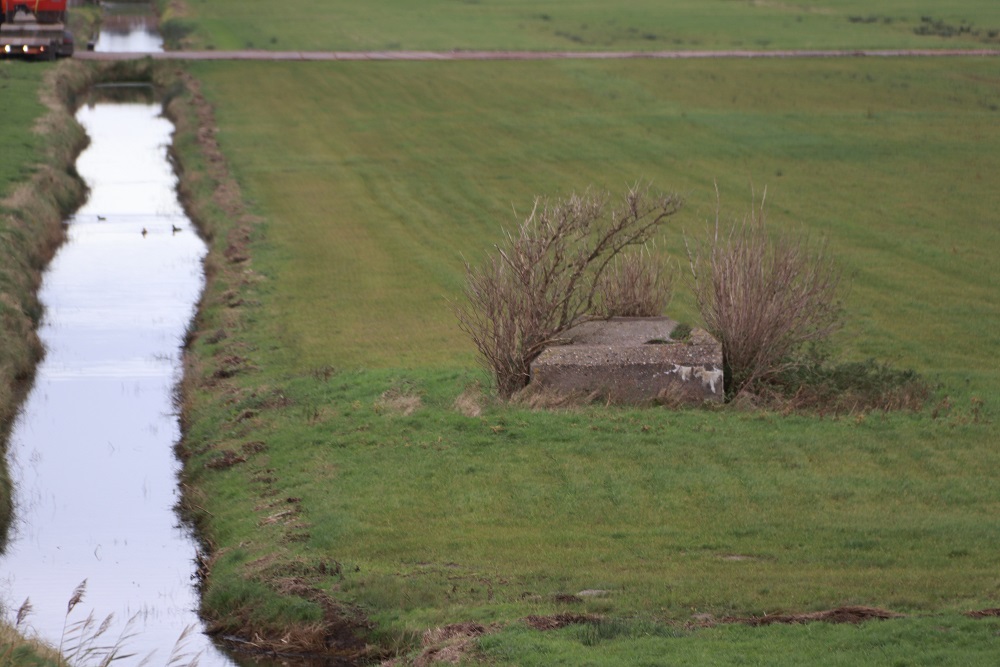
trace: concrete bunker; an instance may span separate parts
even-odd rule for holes
[[[537,390],[566,395],[591,396],[619,404],[633,404],[659,401],[674,404],[699,404],[705,401],[723,402],[725,393],[721,344],[705,330],[696,328],[682,341],[670,338],[678,322],[666,317],[640,318],[618,317],[586,322],[566,332],[566,344],[547,347],[531,365],[529,386]]]

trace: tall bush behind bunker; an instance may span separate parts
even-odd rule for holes
[[[701,242],[686,241],[690,269],[697,303],[705,326],[722,344],[728,395],[733,396],[755,388],[807,360],[800,352],[806,344],[823,341],[842,325],[842,309],[837,296],[842,274],[830,257],[825,243],[811,244],[805,235],[768,235],[764,209],[766,192],[759,205],[753,205],[749,214],[725,231],[721,229],[718,210],[714,230]]]
[[[513,232],[507,230],[502,241],[478,268],[466,263],[465,300],[455,307],[461,329],[471,337],[487,370],[492,374],[498,396],[508,398],[528,383],[531,363],[545,347],[558,342],[565,331],[584,320],[600,317],[599,312],[613,312],[614,304],[601,304],[599,290],[604,273],[627,248],[648,243],[668,217],[681,210],[682,200],[675,194],[650,195],[647,188],[631,187],[616,207],[609,207],[609,195],[588,192],[551,203],[537,198],[531,213]]]
[[[665,256],[660,254],[649,244],[621,253],[607,268],[597,283],[597,311],[603,317],[653,317],[663,314],[670,302],[673,293],[674,267]]]

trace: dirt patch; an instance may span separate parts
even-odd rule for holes
[[[226,469],[238,464],[246,462],[247,458],[239,454],[232,450],[222,450],[205,463],[205,467],[210,469],[217,470]]]
[[[422,639],[422,645],[428,647],[437,645],[458,639],[465,639],[477,637],[486,634],[489,630],[486,626],[473,622],[464,622],[430,629],[424,632]]]
[[[246,652],[279,657],[306,657],[321,654],[332,659],[328,664],[352,665],[380,658],[378,650],[358,638],[370,629],[370,625],[359,610],[337,602],[306,579],[291,577],[272,582],[280,594],[299,597],[319,605],[323,611],[323,621],[310,624],[300,624],[293,628],[261,628],[261,632],[247,632],[255,624],[248,619],[235,627],[213,627],[211,631],[236,649]]]
[[[455,399],[453,406],[456,411],[465,416],[470,418],[481,417],[483,410],[483,406],[486,400],[482,386],[478,383],[474,383],[464,389],[462,393]]]
[[[858,624],[873,620],[881,620],[905,617],[901,614],[880,608],[862,606],[846,606],[829,610],[799,614],[783,614],[767,615],[759,617],[729,617],[721,619],[720,623],[737,623],[756,627],[774,624],[801,624],[817,622]]]
[[[219,366],[214,372],[212,377],[216,379],[228,379],[248,369],[252,366],[247,359],[238,355],[228,355],[219,360]]]
[[[409,416],[416,412],[422,405],[422,400],[420,396],[406,389],[401,389],[393,388],[384,392],[375,402],[374,408],[377,413],[405,416]]]
[[[594,623],[600,620],[600,617],[592,614],[582,614],[566,612],[553,615],[542,616],[530,615],[524,618],[523,622],[530,628],[541,631],[547,631],[560,629],[572,625]]]
[[[965,616],[972,618],[993,618],[1000,617],[1000,608],[991,608],[987,609],[965,612]]]
[[[406,664],[415,667],[428,667],[434,664],[458,664],[464,660],[474,648],[475,640],[479,637],[500,629],[498,625],[485,626],[474,622],[464,622],[430,629],[424,632],[421,641],[422,650],[418,656],[411,661],[401,658],[383,661],[380,667],[401,667]]]

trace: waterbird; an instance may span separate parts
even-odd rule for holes
[[[172,234],[176,234],[177,232],[182,231],[182,228],[175,226],[177,225],[172,225]]]
[[[144,227],[141,232],[141,233],[144,238],[148,233],[147,229]]]
[[[101,215],[97,215],[97,220],[100,221],[106,221],[107,218],[106,217]]]

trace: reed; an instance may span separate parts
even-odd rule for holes
[[[107,614],[100,622],[92,610],[81,620],[72,620],[73,612],[84,601],[87,585],[86,578],[75,588],[67,602],[62,629],[57,647],[50,646],[34,634],[27,621],[34,610],[29,597],[19,607],[13,626],[0,626],[0,667],[109,667],[113,664],[132,664],[138,667],[152,667],[154,651],[142,655],[128,648],[140,634],[137,629],[138,613],[132,616],[114,636],[114,614]],[[190,624],[180,633],[163,667],[197,667],[201,655],[188,647],[196,628]]]

